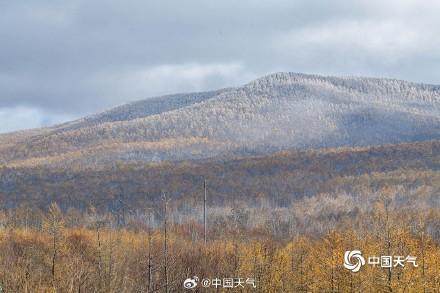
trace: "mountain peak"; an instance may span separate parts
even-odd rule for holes
[[[105,164],[117,161],[134,160],[148,161],[193,159],[217,156],[245,155],[291,148],[302,149],[343,146],[352,147],[440,139],[440,87],[389,79],[350,77],[329,77],[307,74],[278,72],[255,80],[241,87],[198,93],[178,94],[149,99],[117,107],[108,111],[38,132],[23,133],[14,140],[4,139],[0,140],[1,163],[10,164],[40,161],[55,161],[59,163],[74,162],[82,164]]]

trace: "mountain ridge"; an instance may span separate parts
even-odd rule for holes
[[[333,77],[293,73],[275,73],[252,81],[242,86],[206,92],[170,95],[143,100],[113,108],[107,111],[49,128],[19,134],[17,139],[0,138],[0,163],[7,164],[18,160],[48,157],[78,151],[84,154],[85,160],[93,158],[93,154],[86,152],[112,143],[115,147],[111,154],[98,154],[93,161],[109,161],[105,156],[115,156],[115,160],[136,160],[145,161],[180,160],[209,157],[230,153],[267,152],[291,148],[350,147],[440,139],[440,86],[390,79],[351,77]],[[166,143],[171,143],[165,152],[163,148]]]

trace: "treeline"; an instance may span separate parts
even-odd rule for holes
[[[223,240],[223,235],[234,235],[243,239],[259,237],[285,241],[295,236],[308,235],[312,237],[321,237],[331,230],[337,228],[344,228],[345,223],[351,223],[350,227],[359,231],[368,230],[369,222],[378,202],[382,200],[384,190],[389,190],[388,205],[389,210],[394,213],[402,213],[407,216],[414,218],[419,214],[435,214],[439,209],[438,205],[439,181],[436,186],[423,185],[412,190],[408,190],[401,186],[386,186],[376,191],[369,189],[360,189],[354,194],[342,193],[337,194],[325,193],[296,200],[288,207],[271,207],[271,202],[263,203],[263,206],[248,206],[239,201],[227,203],[221,206],[207,204],[207,222],[212,232],[211,239]],[[149,206],[142,205],[138,206],[132,205],[122,200],[115,200],[109,211],[102,211],[91,205],[81,209],[71,208],[61,208],[65,225],[69,228],[93,226],[96,221],[112,229],[136,229],[140,222],[145,224],[148,218],[148,226],[155,229],[162,226],[164,221],[163,201],[152,202]],[[203,223],[203,198],[193,205],[182,204],[181,200],[169,197],[167,212],[169,224],[185,226],[194,241],[202,238],[200,223]],[[0,210],[0,227],[13,229],[20,228],[40,229],[47,208],[41,208],[23,203],[20,207]],[[427,222],[427,232],[435,241],[440,241],[440,224],[436,221]]]
[[[440,249],[438,239],[440,223],[440,211],[435,209],[416,214],[410,210],[394,210],[390,198],[394,195],[392,190],[384,189],[370,212],[355,218],[341,218],[332,229],[324,230],[319,238],[310,234],[294,235],[278,240],[272,237],[270,230],[248,230],[234,225],[233,219],[220,226],[209,226],[207,244],[202,240],[203,226],[199,223],[191,222],[180,224],[173,223],[171,215],[165,213],[161,225],[151,226],[151,217],[147,213],[143,220],[123,227],[116,227],[111,216],[98,214],[92,209],[75,220],[71,213],[63,213],[56,204],[52,204],[46,212],[32,215],[16,212],[11,220],[12,213],[3,213],[0,231],[0,286],[7,292],[182,292],[184,279],[196,276],[201,280],[208,278],[211,282],[210,290],[203,288],[200,281],[194,292],[213,292],[212,280],[228,278],[254,280],[256,288],[247,283],[239,292],[438,292],[440,288]],[[366,260],[368,256],[415,256],[417,262],[389,268],[365,264],[357,274],[343,267],[344,253],[348,250],[361,250]]]

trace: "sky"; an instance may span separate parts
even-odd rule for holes
[[[52,1],[47,0],[21,1],[0,0],[0,133],[52,125],[98,112],[128,102],[171,93],[209,90],[240,85],[262,76],[279,71],[309,73],[325,75],[344,75],[386,77],[440,85],[440,1],[408,0],[331,0],[184,0],[131,0],[123,1],[101,0]]]

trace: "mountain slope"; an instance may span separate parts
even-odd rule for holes
[[[218,94],[223,91],[213,91],[210,92],[178,94],[163,96],[135,102],[128,104],[122,105],[101,113],[82,118],[82,119],[60,125],[56,127],[56,132],[59,132],[93,126],[108,122],[126,121],[158,114],[189,106],[193,104],[201,102],[210,98]]]
[[[112,163],[116,161],[139,160],[146,161],[194,159],[218,156],[243,155],[257,152],[261,153],[288,148],[308,148],[379,145],[383,144],[440,139],[440,86],[417,84],[398,80],[348,77],[327,77],[290,73],[278,73],[256,80],[241,87],[212,92],[161,97],[119,107],[106,112],[44,130],[34,135],[22,135],[12,143],[6,139],[0,139],[1,163],[9,165],[56,164],[76,163],[82,165]]]
[[[329,197],[349,194],[354,196],[363,195],[365,199],[372,197],[376,191],[387,185],[397,187],[399,191],[400,203],[411,201],[431,207],[440,207],[438,195],[440,191],[440,141],[433,141],[360,148],[346,148],[311,150],[288,150],[268,155],[223,160],[213,159],[173,162],[153,163],[125,163],[114,166],[104,166],[89,169],[59,168],[39,166],[35,167],[0,168],[0,202],[5,207],[14,207],[24,203],[34,207],[39,206],[44,207],[54,200],[64,208],[73,207],[83,209],[91,204],[104,210],[108,210],[121,199],[140,209],[160,200],[162,192],[167,192],[180,211],[191,214],[194,207],[198,207],[203,190],[203,179],[207,180],[209,187],[209,199],[212,206],[235,206],[242,201],[248,207],[271,202],[273,207],[289,206],[297,200],[322,194]]]

